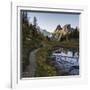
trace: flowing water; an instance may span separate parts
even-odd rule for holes
[[[59,70],[61,71],[62,69],[63,73],[63,74],[68,75],[79,75],[79,54],[78,50],[74,49],[73,49],[59,48],[59,49],[52,52],[52,56],[54,59],[53,58],[55,65],[55,67]]]

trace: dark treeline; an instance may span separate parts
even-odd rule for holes
[[[22,72],[24,72],[26,68],[27,65],[29,65],[29,59],[28,61],[29,57],[29,53],[33,50],[37,48],[42,47],[43,44],[40,42],[45,39],[43,35],[39,32],[39,28],[37,28],[37,20],[35,16],[33,19],[33,23],[34,24],[30,23],[29,22],[27,14],[27,11],[21,11],[21,22],[22,36],[21,34],[22,38],[21,37],[22,45],[21,43],[22,47],[22,56],[21,54],[22,58]]]

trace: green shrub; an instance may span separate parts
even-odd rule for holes
[[[37,52],[36,56],[37,64],[36,76],[39,77],[52,76],[56,76],[57,74],[55,68],[53,67],[48,63],[46,63],[47,60],[50,53],[51,49],[47,47],[43,48],[42,48]]]

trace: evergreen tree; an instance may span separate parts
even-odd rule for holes
[[[35,28],[37,25],[37,19],[34,15],[33,24]]]

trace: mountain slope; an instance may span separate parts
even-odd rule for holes
[[[61,39],[61,38],[65,37],[74,30],[73,27],[72,29],[70,24],[67,24],[63,26],[63,28],[59,25],[58,25],[53,33],[53,37],[58,41],[62,40]]]
[[[41,30],[41,33],[45,36],[51,37],[53,35],[51,33],[46,30]]]

